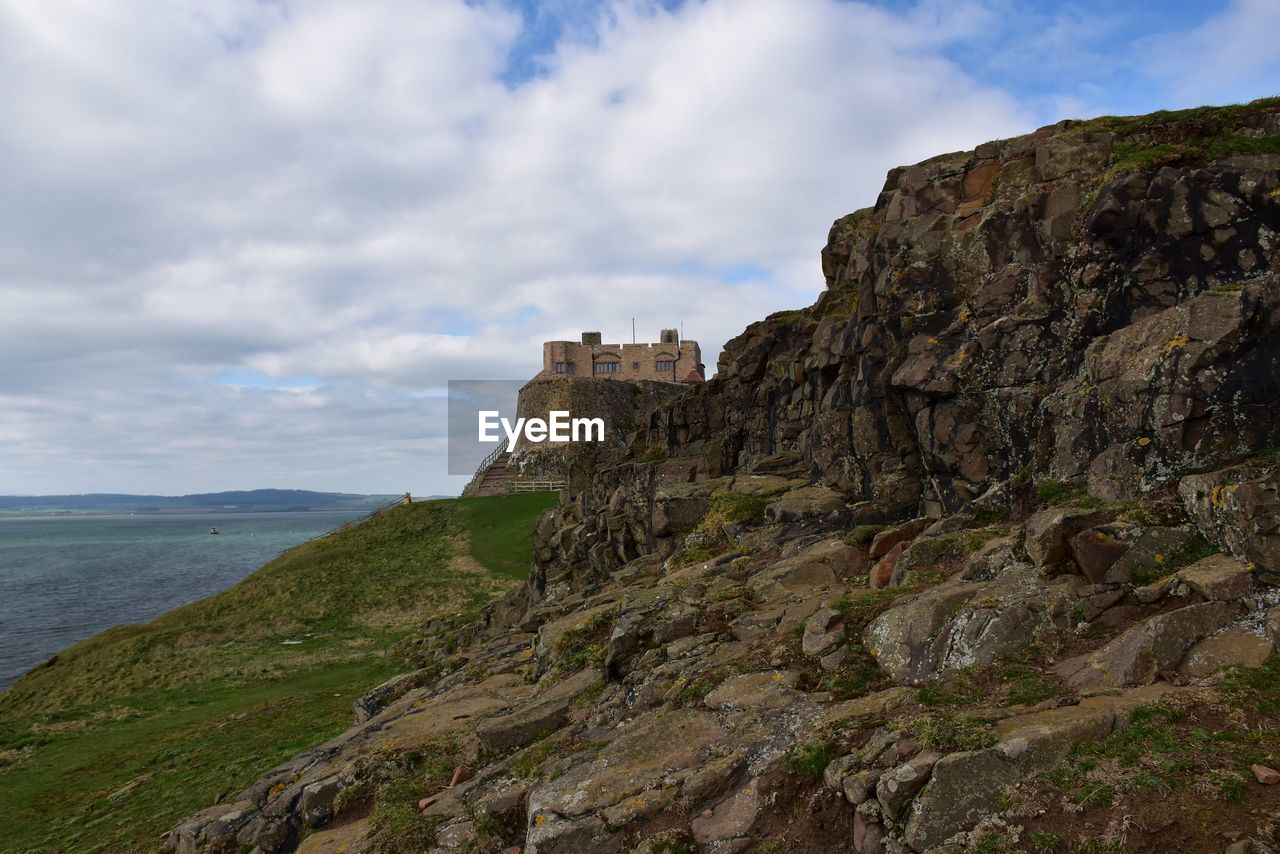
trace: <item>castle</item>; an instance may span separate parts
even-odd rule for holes
[[[615,380],[648,380],[695,383],[705,380],[699,344],[691,340],[681,341],[677,329],[661,330],[659,343],[621,344],[602,344],[600,332],[582,332],[581,343],[570,341],[549,341],[544,343],[544,367],[538,379],[560,376],[576,376]]]

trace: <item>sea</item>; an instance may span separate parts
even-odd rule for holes
[[[68,646],[117,624],[149,621],[171,609],[224,590],[287,549],[361,516],[364,511],[322,511],[314,512],[221,513],[0,517],[0,690],[6,689],[26,671]]]

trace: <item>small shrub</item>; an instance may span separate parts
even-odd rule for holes
[[[1056,480],[1043,480],[1038,483],[1036,489],[1036,495],[1039,502],[1046,506],[1052,506],[1066,501],[1072,494],[1071,485],[1065,482]]]
[[[908,592],[905,588],[896,587],[861,590],[832,604],[830,608],[840,612],[847,632],[851,635],[860,635],[863,629],[898,598]]]
[[[696,680],[684,686],[675,697],[675,705],[682,707],[696,706],[712,690],[713,686],[703,680]]]
[[[1033,705],[1056,696],[1057,690],[1052,682],[1034,669],[1022,664],[1009,664],[1000,669],[999,678],[1004,685],[1006,702],[1012,705]]]
[[[611,629],[613,618],[611,614],[602,612],[594,615],[591,619],[580,625],[569,628],[555,641],[554,650],[558,657],[555,666],[556,671],[565,673],[577,671],[589,666],[598,666],[603,663],[605,650],[602,642]]]
[[[705,533],[714,533],[722,525],[740,522],[755,522],[762,519],[767,500],[763,498],[730,491],[719,491],[712,496],[708,513],[699,526],[699,530]]]
[[[424,789],[422,794],[414,794],[395,799],[390,796],[377,800],[369,816],[365,851],[375,854],[401,854],[406,851],[426,849],[434,844],[436,829],[443,819],[439,817],[425,817],[417,809],[416,801],[426,793]]]
[[[336,795],[333,806],[334,814],[341,813],[350,806],[368,802],[372,796],[372,789],[367,782],[359,782],[353,785],[342,788]]]
[[[1207,557],[1222,553],[1217,544],[1209,540],[1200,533],[1196,533],[1184,546],[1168,556],[1166,563],[1172,570],[1189,565]]]
[[[992,833],[984,833],[972,842],[968,850],[973,854],[1003,854],[1007,851],[1006,840],[998,834]]]
[[[810,777],[820,777],[827,766],[834,757],[834,747],[829,741],[818,741],[816,742],[805,742],[794,747],[784,760],[783,769],[786,773]]]
[[[1044,831],[1032,831],[1027,838],[1035,854],[1058,854],[1063,843],[1063,835]]]
[[[834,671],[824,675],[818,684],[822,690],[831,692],[836,700],[845,700],[861,696],[885,686],[888,681],[887,676],[873,656],[861,643],[856,642],[850,645],[845,661]]]
[[[668,452],[665,447],[658,445],[649,445],[645,450],[642,456],[643,462],[658,462],[666,460],[668,456]]]
[[[1215,799],[1228,803],[1238,803],[1244,800],[1246,780],[1240,774],[1227,772],[1216,775],[1216,784],[1213,795]]]
[[[1084,788],[1072,794],[1072,800],[1082,806],[1093,806],[1106,807],[1112,804],[1116,795],[1114,787],[1107,785],[1093,785]]]
[[[528,747],[513,759],[510,766],[511,772],[516,776],[522,779],[530,779],[540,776],[548,758],[565,748],[565,743],[563,739],[550,736]]]
[[[911,736],[925,746],[943,752],[970,751],[983,749],[996,743],[996,735],[986,723],[973,717],[948,710],[943,712],[927,714],[898,725],[899,730]]]
[[[848,535],[847,540],[850,544],[855,545],[870,543],[878,534],[887,529],[887,526],[875,524],[862,524],[854,528],[852,532]]]
[[[1168,576],[1177,570],[1209,556],[1220,553],[1219,547],[1197,532],[1183,547],[1167,556],[1161,561],[1153,565],[1136,568],[1130,574],[1130,581],[1137,586],[1149,584]]]
[[[589,708],[595,705],[608,686],[608,682],[604,680],[597,680],[581,692],[572,702],[572,706],[576,708]]]
[[[472,819],[475,832],[479,837],[500,840],[504,839],[507,832],[501,820],[490,812],[480,812]]]
[[[917,690],[916,699],[922,705],[936,708],[943,707],[971,706],[981,700],[981,691],[974,681],[971,668],[966,668],[957,674],[957,678],[947,684],[930,684],[922,686]]]
[[[716,556],[715,553],[705,543],[691,543],[685,547],[678,562],[679,567],[689,566],[707,561]]]
[[[699,854],[701,848],[693,838],[685,832],[677,831],[666,831],[658,836],[651,839],[648,846],[648,854]]]

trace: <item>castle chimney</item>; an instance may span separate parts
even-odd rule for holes
[[[583,332],[581,336],[581,343],[584,345],[600,345],[602,342],[602,336],[600,332],[590,331],[588,332]]]
[[[660,343],[678,345],[679,343],[679,337],[678,330],[674,329],[663,329],[660,334]]]

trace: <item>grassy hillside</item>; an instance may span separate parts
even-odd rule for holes
[[[223,593],[175,610],[148,624],[116,627],[63,651],[54,663],[27,675],[0,699],[0,850],[154,851],[161,833],[179,818],[251,783],[269,768],[349,726],[352,700],[405,666],[387,651],[432,616],[469,614],[514,585],[531,560],[530,531],[538,513],[555,502],[554,493],[415,503],[290,550]]]

